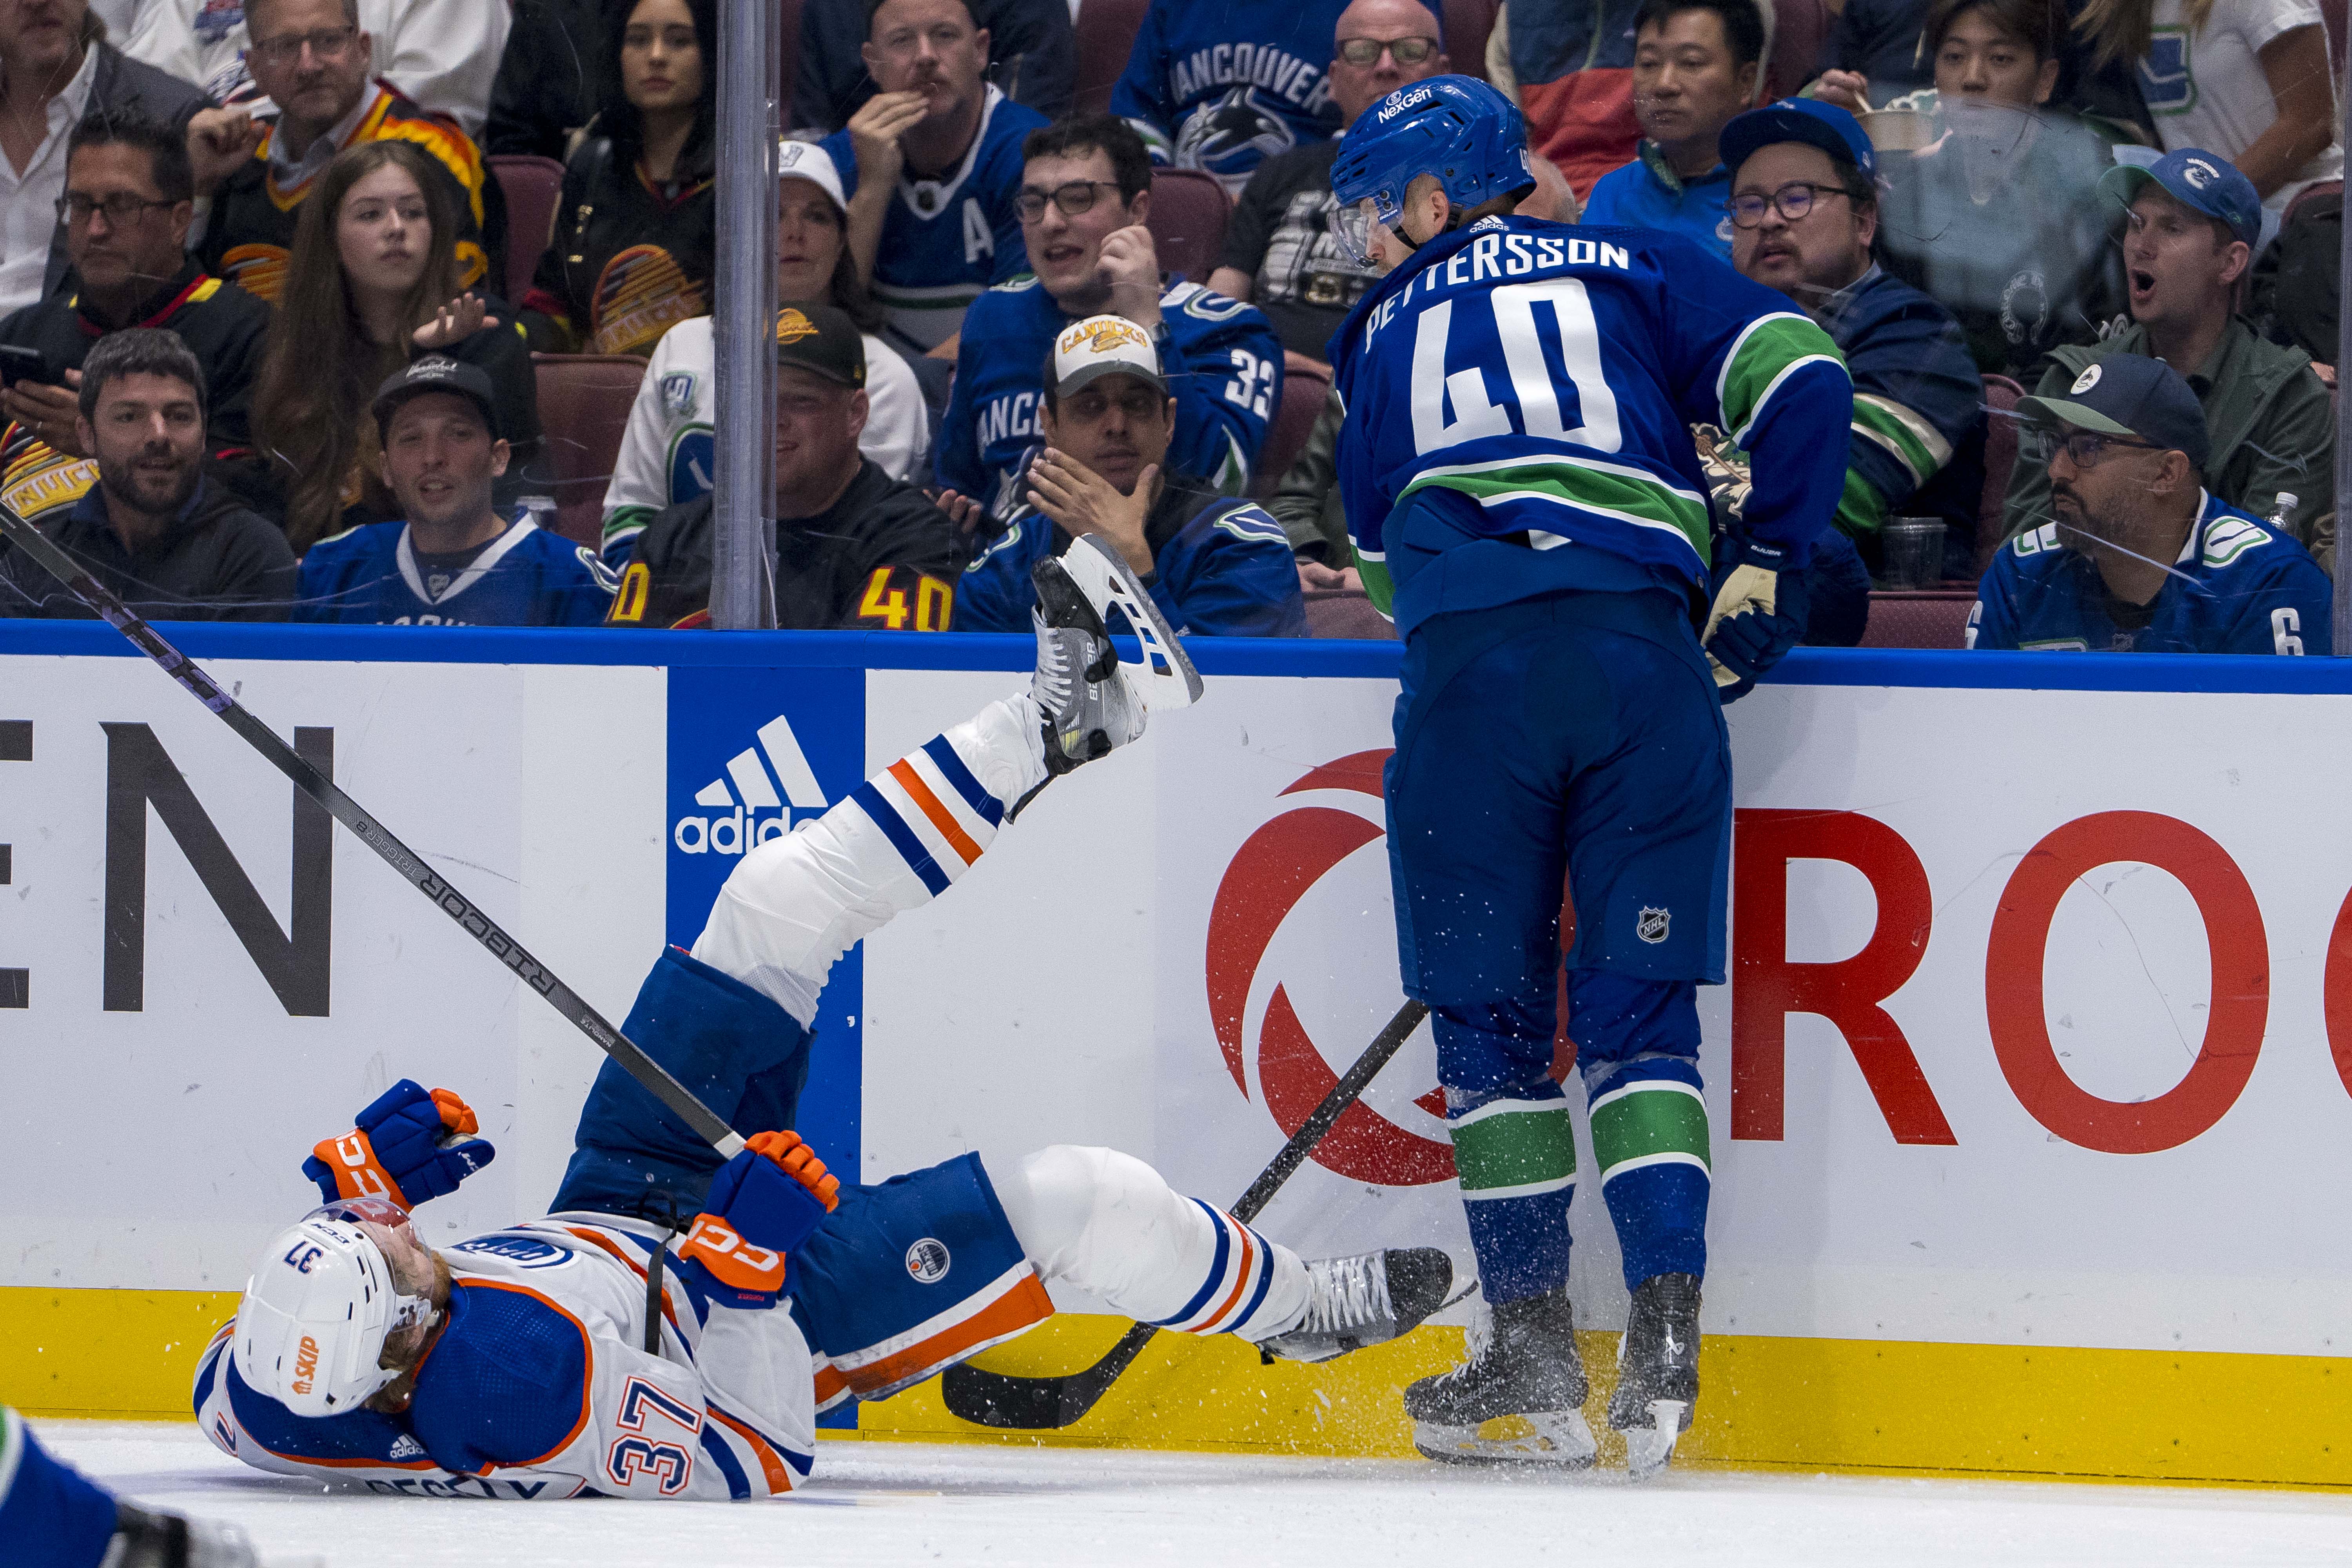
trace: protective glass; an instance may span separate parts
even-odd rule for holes
[[[1032,187],[1024,187],[1016,198],[1016,207],[1023,221],[1034,221],[1043,216],[1049,200],[1066,216],[1075,216],[1089,211],[1098,199],[1097,190],[1117,191],[1119,187],[1115,182],[1082,180],[1069,182],[1049,192]]]
[[[1338,207],[1333,214],[1332,231],[1345,253],[1360,266],[1371,266],[1377,261],[1372,244],[1375,230],[1383,226],[1385,220],[1375,197],[1366,197],[1352,205]]]
[[[1377,63],[1384,50],[1390,53],[1400,67],[1418,66],[1429,58],[1438,48],[1437,39],[1423,37],[1409,37],[1391,39],[1352,38],[1339,43],[1338,51],[1341,59],[1356,68],[1370,68]]]

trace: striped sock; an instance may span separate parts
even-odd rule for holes
[[[1567,1216],[1576,1181],[1575,1150],[1568,1104],[1559,1087],[1547,1079],[1465,1110],[1448,1112],[1456,1171],[1484,1289],[1489,1301],[1509,1301],[1555,1289],[1567,1277],[1569,1248]]]
[[[1286,1301],[1270,1301],[1278,1278],[1288,1273],[1304,1274],[1297,1257],[1217,1209],[1197,1199],[1190,1199],[1214,1229],[1214,1250],[1199,1287],[1176,1314],[1154,1321],[1157,1326],[1200,1336],[1231,1331],[1252,1341],[1270,1336],[1297,1316],[1297,1309],[1284,1310],[1288,1296],[1304,1294],[1298,1291],[1281,1292]]]
[[[1629,1289],[1657,1274],[1672,1272],[1705,1276],[1705,1225],[1711,1191],[1711,1147],[1707,1115],[1695,1064],[1680,1058],[1647,1058],[1625,1064],[1606,1078],[1590,1103],[1593,1146],[1604,1196],[1620,1238]]]
[[[982,786],[948,738],[942,734],[858,785],[848,797],[882,832],[932,898],[938,896],[977,862],[1003,823],[1004,805]]]

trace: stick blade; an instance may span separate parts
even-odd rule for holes
[[[1092,1366],[1066,1375],[1034,1377],[997,1373],[960,1363],[942,1375],[942,1398],[950,1412],[960,1419],[1002,1430],[1060,1430],[1075,1425],[1091,1411],[1156,1331],[1150,1324],[1133,1325],[1107,1355]]]

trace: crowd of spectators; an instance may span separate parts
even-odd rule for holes
[[[1536,183],[1519,209],[1567,222],[1679,230],[1824,326],[1849,365],[1856,396],[1844,496],[1812,566],[1809,641],[1849,645],[1865,636],[1874,584],[1899,575],[1890,530],[1941,529],[1946,590],[1982,589],[1969,646],[2323,650],[2335,527],[2333,384],[2343,159],[2326,27],[2314,0],[1845,0],[1797,58],[1771,0],[1497,5],[1488,36],[1454,37],[1433,0],[1151,0],[1116,80],[1079,81],[1084,42],[1118,17],[1067,0],[803,0],[779,150],[772,616],[784,627],[1025,631],[1035,559],[1095,532],[1123,553],[1176,624],[1202,635],[1306,636],[1313,604],[1359,592],[1332,481],[1338,398],[1283,415],[1286,384],[1322,397],[1328,342],[1374,278],[1338,240],[1328,175],[1346,125],[1399,87],[1453,69],[1489,76],[1528,116]],[[0,0],[0,495],[149,615],[415,624],[707,624],[714,472],[718,0]],[[557,533],[551,451],[584,437],[541,426],[539,375],[567,355],[632,356],[645,366],[602,497],[601,538]],[[1229,198],[1222,244],[1187,277],[1154,225],[1155,181],[1203,174]],[[492,154],[561,162],[546,232],[520,232]],[[1719,523],[1736,525],[1748,474],[1735,432],[1692,430]],[[0,616],[77,614],[53,584],[0,546]]]

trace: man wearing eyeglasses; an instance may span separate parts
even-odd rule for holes
[[[1194,0],[1152,0],[1110,101],[1110,112],[1128,120],[1146,141],[1153,163],[1210,173],[1233,195],[1239,193],[1263,161],[1307,143],[1330,139],[1353,120],[1339,110],[1339,79],[1325,72],[1325,40],[1334,38],[1347,0],[1237,0],[1213,5]],[[1433,43],[1441,34],[1437,7],[1413,0],[1420,14],[1408,32]],[[1442,68],[1402,75],[1363,101],[1373,101],[1405,82]],[[1381,69],[1378,51],[1368,53],[1358,44],[1359,69]],[[1407,43],[1397,58],[1417,52],[1416,43]]]
[[[2016,412],[2030,423],[2019,462],[2033,464],[2048,480],[2052,521],[2021,533],[2001,549],[1985,575],[1967,631],[1968,647],[1978,649],[2326,655],[2331,652],[2332,587],[2326,574],[2294,538],[2213,497],[2203,482],[2211,450],[2205,414],[2189,384],[2166,363],[2118,352],[2084,368],[2060,396],[2047,393],[2021,400]]]
[[[196,247],[208,270],[275,304],[302,206],[320,174],[347,147],[373,141],[403,140],[417,145],[446,176],[452,204],[458,216],[457,247],[464,287],[471,289],[488,276],[502,277],[504,215],[477,146],[454,120],[426,111],[384,79],[369,79],[372,38],[359,25],[358,0],[248,0],[245,16],[252,39],[245,57],[254,82],[275,104],[278,117],[266,125],[240,108],[206,110],[188,126],[188,149],[198,194],[212,196],[212,208]]]
[[[61,289],[0,321],[0,342],[40,355],[40,369],[17,375],[0,394],[0,473],[7,476],[0,497],[28,519],[70,510],[97,479],[96,454],[84,449],[77,432],[81,365],[100,341],[127,328],[160,328],[176,334],[194,354],[209,391],[205,458],[215,463],[249,446],[249,401],[271,313],[266,304],[207,274],[182,247],[191,221],[193,186],[182,132],[168,124],[127,117],[92,116],[75,129],[68,147],[66,182],[57,207],[71,266]]]
[[[1724,162],[1731,170],[1732,262],[1742,274],[1785,295],[1826,330],[1846,361],[1854,389],[1847,477],[1835,522],[1869,560],[1877,552],[1877,531],[1891,514],[1941,517],[1957,536],[1947,548],[1947,563],[1969,562],[1984,479],[1982,386],[1959,324],[1942,306],[1881,268],[1874,257],[1878,218],[1874,151],[1853,115],[1833,105],[1793,98],[1738,116],[1726,126],[1720,142]],[[1726,485],[1711,465],[1719,499]]]

